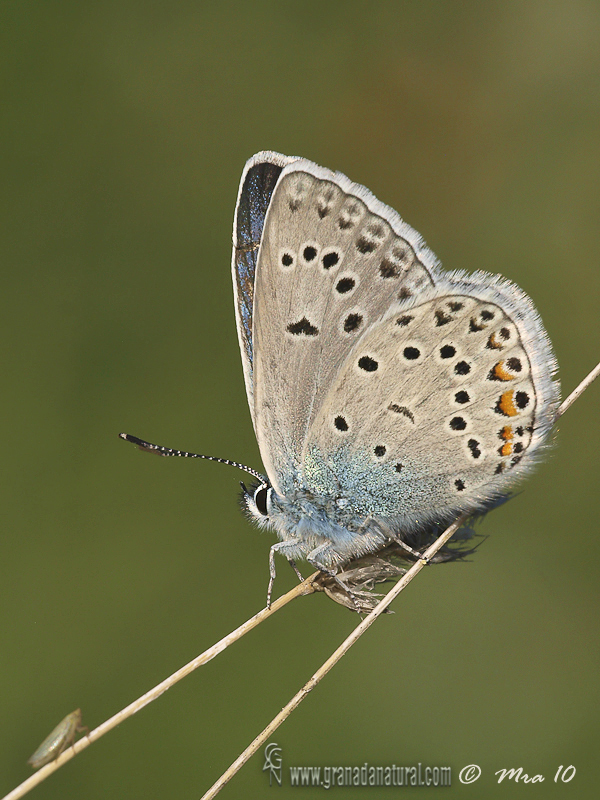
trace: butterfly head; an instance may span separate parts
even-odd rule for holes
[[[273,488],[268,481],[261,481],[260,483],[252,484],[248,489],[242,481],[240,485],[242,489],[241,500],[242,506],[249,516],[261,526],[267,525],[270,520],[270,515],[272,511],[271,500],[273,492]]]

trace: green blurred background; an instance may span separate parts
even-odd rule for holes
[[[584,0],[461,2],[135,2],[57,3],[4,0],[0,5],[3,308],[2,485],[0,696],[0,795],[28,776],[27,757],[62,716],[81,705],[85,723],[93,728],[264,606],[270,535],[254,530],[238,511],[238,473],[218,465],[147,457],[116,438],[121,429],[175,447],[230,457],[261,467],[245,398],[233,313],[229,268],[233,209],[244,161],[261,148],[305,156],[365,184],[421,232],[447,268],[501,272],[533,296],[555,346],[565,395],[599,359],[600,3]],[[514,500],[488,516],[479,529],[488,537],[470,562],[426,569],[395,604],[395,615],[382,618],[272,738],[283,748],[284,765],[451,764],[456,784],[444,796],[513,797],[516,787],[495,784],[495,770],[518,766],[547,780],[526,790],[528,797],[597,797],[600,784],[598,679],[598,540],[599,386],[593,386],[563,419],[556,449]],[[321,595],[300,599],[82,754],[34,791],[37,798],[199,797],[356,625],[359,619]],[[299,795],[292,788],[269,788],[261,753],[222,791],[222,798]],[[474,762],[484,771],[476,785],[461,788],[457,771]],[[555,786],[553,777],[560,764],[578,769],[572,784]],[[294,585],[293,573],[280,561],[277,592]],[[379,796],[384,790],[349,790],[343,796]],[[422,789],[419,797],[437,797],[440,790]]]

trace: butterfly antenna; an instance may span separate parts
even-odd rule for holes
[[[140,450],[157,454],[166,457],[173,457],[198,458],[216,462],[233,466],[244,471],[257,479],[263,484],[267,482],[264,476],[246,465],[227,459],[188,452],[173,449],[150,443],[140,439],[132,435],[120,432],[119,437],[138,446]]]

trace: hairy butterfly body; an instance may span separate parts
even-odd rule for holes
[[[281,541],[271,549],[293,560],[301,557],[326,570],[432,526],[444,524],[462,512],[484,511],[535,463],[553,424],[560,394],[550,342],[532,302],[514,283],[487,273],[444,272],[417,232],[364,188],[307,160],[263,151],[249,160],[242,176],[234,220],[233,276],[237,325],[251,415],[267,478],[244,497],[248,511],[259,524],[273,529]]]

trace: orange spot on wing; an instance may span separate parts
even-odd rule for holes
[[[510,390],[503,393],[500,398],[498,405],[501,412],[506,416],[512,417],[517,415],[518,411],[514,403],[514,390]]]
[[[514,380],[515,376],[506,370],[504,366],[505,362],[501,361],[494,366],[493,370],[494,378],[504,381]]]
[[[513,447],[511,443],[508,442],[502,446],[500,450],[500,454],[503,456],[509,456],[512,452]]]
[[[500,433],[500,437],[506,441],[511,441],[514,437],[513,431],[511,426],[504,426]]]
[[[489,338],[488,342],[488,346],[491,348],[496,349],[501,349],[503,348],[503,344],[497,340],[494,333],[492,333]]]

